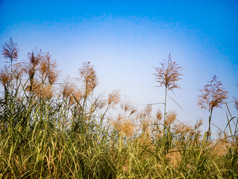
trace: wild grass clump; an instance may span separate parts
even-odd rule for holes
[[[162,123],[162,114],[159,109],[156,115],[152,115],[152,108],[149,104],[144,110],[139,110],[130,103],[121,101],[119,91],[114,91],[106,97],[94,93],[98,84],[98,80],[93,66],[87,61],[79,70],[79,80],[73,82],[68,79],[59,85],[59,74],[56,63],[49,54],[41,51],[29,52],[28,61],[14,63],[13,59],[17,59],[17,50],[16,45],[11,39],[3,49],[4,57],[10,58],[11,64],[2,68],[0,74],[0,80],[3,92],[0,101],[0,178],[7,178],[217,178],[238,177],[237,168],[238,164],[237,157],[237,117],[231,115],[227,107],[227,127],[230,133],[222,132],[220,138],[216,140],[207,140],[207,132],[203,135],[200,130],[203,121],[199,121],[193,126],[188,126],[178,121],[175,111],[168,113]],[[164,132],[165,126],[169,133]]]

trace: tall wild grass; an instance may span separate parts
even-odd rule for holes
[[[7,178],[234,178],[238,178],[237,143],[237,117],[231,114],[227,105],[227,115],[223,119],[228,121],[226,128],[222,130],[219,139],[213,140],[207,136],[211,133],[209,125],[209,131],[203,134],[200,130],[203,121],[199,121],[193,126],[188,126],[178,121],[175,112],[166,112],[166,98],[164,105],[164,115],[159,110],[156,115],[152,115],[152,107],[148,105],[144,110],[139,110],[127,101],[121,101],[119,91],[114,91],[107,96],[95,95],[94,91],[98,84],[98,80],[94,68],[89,62],[83,64],[79,71],[80,76],[79,80],[73,82],[68,79],[63,83],[59,83],[57,67],[56,63],[49,54],[41,51],[34,51],[28,54],[28,61],[22,62],[16,61],[18,56],[17,44],[11,40],[3,45],[2,55],[9,60],[10,64],[3,67],[0,72],[0,80],[3,92],[0,99],[0,178]],[[176,83],[180,75],[180,67],[169,57],[168,63],[161,63],[165,66],[156,68],[157,79],[165,88],[167,97],[167,91],[178,87]],[[209,123],[210,124],[213,108],[220,105],[226,98],[210,103],[205,93],[200,103],[208,106],[210,112]],[[204,91],[210,90],[208,85]],[[162,78],[166,75],[171,78]],[[212,82],[216,82],[216,77]],[[226,92],[221,93],[226,96]]]

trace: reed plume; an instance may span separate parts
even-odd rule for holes
[[[40,60],[39,55],[36,55],[35,52],[32,51],[31,53],[28,53],[28,57],[29,61],[28,64],[26,64],[25,72],[28,74],[28,78],[30,82],[29,86],[28,84],[28,89],[30,93],[32,92],[33,88],[35,85],[34,86],[35,78],[34,80],[37,69],[37,67],[39,63]]]
[[[80,69],[79,69],[82,80],[84,82],[85,88],[84,96],[86,97],[93,91],[96,86],[97,86],[98,82],[96,74],[96,71],[95,71],[93,66],[89,63],[91,62],[85,62],[87,63],[83,63],[83,67]]]
[[[159,109],[156,114],[156,118],[159,122],[162,118],[162,113]]]
[[[11,39],[2,46],[3,50],[2,49],[2,54],[4,57],[9,59],[12,66],[13,61],[17,59],[18,58],[18,54],[19,50],[17,46],[17,43],[13,42],[12,38],[9,38]]]
[[[120,94],[118,90],[114,90],[113,92],[109,94],[107,102],[108,104],[108,106],[112,106],[113,107],[120,102]]]
[[[169,164],[175,167],[178,167],[181,161],[182,161],[182,157],[178,149],[177,148],[173,148],[172,150],[171,148],[166,156],[166,159],[169,160]]]
[[[198,96],[198,106],[203,109],[208,109],[210,114],[209,117],[209,121],[208,136],[212,135],[211,134],[211,128],[210,130],[211,124],[211,120],[214,107],[215,108],[221,108],[221,106],[225,101],[227,99],[227,95],[228,93],[224,88],[222,82],[217,80],[217,76],[215,75],[212,79],[212,80],[208,82],[209,83],[204,86],[204,89],[200,90],[202,94]]]
[[[71,105],[77,102],[76,101],[77,99],[79,102],[82,96],[82,93],[81,92],[75,84],[71,82],[68,81],[64,83],[62,87],[62,95],[65,100]]]
[[[165,123],[163,123],[167,126],[169,126],[176,120],[177,114],[174,112],[169,112],[167,116],[166,117]]]
[[[113,122],[112,124],[116,130],[118,130],[121,134],[126,136],[128,137],[132,137],[133,133],[134,135],[135,124],[131,121],[128,119],[121,119],[123,120],[118,120]]]
[[[8,85],[9,87],[10,82],[12,79],[11,73],[9,72],[9,68],[6,66],[5,66],[1,69],[0,74],[0,81],[3,87],[6,88]]]
[[[167,60],[163,62],[160,62],[160,67],[155,67],[156,72],[154,74],[156,78],[156,82],[160,84],[160,86],[158,87],[164,86],[165,88],[165,92],[164,111],[164,127],[167,125],[165,125],[167,110],[166,112],[167,98],[167,92],[171,90],[173,91],[175,89],[181,87],[176,83],[181,79],[180,76],[182,76],[181,72],[182,67],[177,64],[176,61],[173,61],[170,53]]]
[[[58,75],[58,71],[56,71],[56,69],[57,65],[55,60],[52,60],[52,58],[48,51],[47,53],[42,55],[39,59],[40,59],[39,66],[39,70],[42,76],[44,82],[47,78],[47,80],[50,85],[53,85],[56,81],[59,74]]]
[[[15,80],[18,80],[22,78],[24,74],[25,69],[24,68],[23,64],[21,63],[17,63],[13,65],[12,68],[12,75]]]

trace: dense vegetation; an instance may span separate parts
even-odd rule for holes
[[[164,113],[158,112],[156,116],[152,116],[152,109],[149,105],[143,110],[139,111],[130,103],[121,101],[119,91],[114,91],[106,97],[100,95],[96,96],[94,92],[98,83],[95,70],[90,63],[84,63],[80,71],[80,79],[72,83],[68,80],[61,84],[57,83],[59,72],[58,74],[56,63],[49,54],[41,51],[32,51],[27,62],[16,61],[18,57],[18,49],[16,43],[11,40],[3,45],[2,55],[10,61],[10,65],[6,65],[1,69],[0,78],[3,93],[0,99],[0,177],[5,178],[224,178],[238,178],[237,117],[231,114],[227,105],[227,115],[223,119],[228,121],[226,128],[222,131],[219,139],[213,140],[209,137],[211,133],[210,126],[213,108],[225,103],[227,93],[222,86],[221,82],[217,81],[216,77],[205,86],[199,101],[200,106],[210,111],[208,132],[203,134],[199,129],[203,121],[199,121],[193,126],[188,126],[176,120],[176,113],[166,111],[166,103],[167,92],[178,87],[177,82],[180,78],[182,68],[173,61],[170,55],[168,60],[162,63],[160,67],[155,68],[155,74],[156,80],[160,85],[165,87]],[[235,101],[236,107],[238,107],[238,102]]]

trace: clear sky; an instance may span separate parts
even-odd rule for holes
[[[197,97],[200,93],[199,90],[216,74],[219,80],[223,81],[224,86],[229,93],[229,101],[238,96],[238,39],[238,0],[182,1],[163,0],[151,1],[115,0],[111,1],[49,0],[0,0],[0,41],[1,45],[12,37],[21,50],[19,57],[23,60],[27,60],[27,53],[36,48],[49,52],[57,60],[62,76],[69,75],[73,77],[78,76],[78,70],[84,61],[90,61],[95,67],[99,80],[99,86],[97,91],[107,93],[115,89],[120,89],[122,96],[127,96],[131,102],[141,108],[146,104],[150,103],[163,102],[163,88],[156,88],[153,67],[158,67],[160,60],[167,59],[169,52],[177,63],[184,67],[183,76],[180,85],[183,89],[178,89],[169,94],[183,107],[184,112],[169,99],[168,110],[175,110],[180,120],[192,124],[201,118],[205,121],[204,128],[207,129],[207,113],[197,107]],[[213,122],[223,129],[226,123],[225,108],[214,110]],[[233,115],[237,114],[233,104],[231,104]],[[154,110],[158,108],[163,109],[162,105],[153,106]],[[0,65],[3,66],[3,57],[1,57]]]

